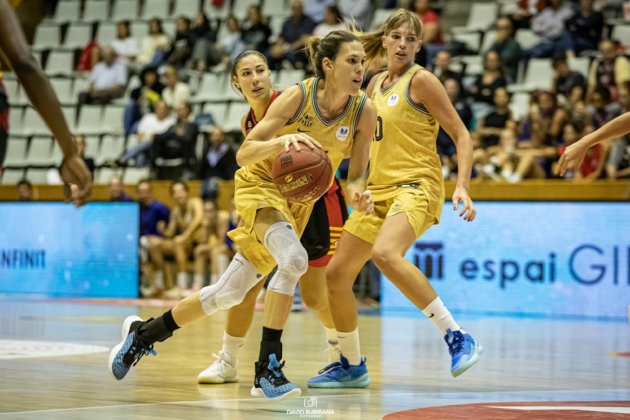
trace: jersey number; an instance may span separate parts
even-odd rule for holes
[[[382,119],[379,115],[377,118],[377,124],[375,136],[375,141],[381,141],[383,138],[383,124]]]

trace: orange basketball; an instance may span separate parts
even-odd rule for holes
[[[288,152],[284,151],[277,156],[273,163],[272,174],[275,185],[284,197],[288,200],[296,202],[304,202],[315,201],[325,193],[331,184],[333,177],[332,165],[326,153],[318,147],[312,149],[304,144],[300,144],[301,150],[297,152],[291,144]]]

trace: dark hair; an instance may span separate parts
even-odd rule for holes
[[[261,58],[264,62],[267,67],[269,67],[267,59],[264,54],[258,51],[254,50],[246,50],[241,53],[234,59],[230,69],[230,83],[232,84],[233,88],[241,92],[241,89],[235,86],[234,79],[238,77],[237,74],[237,68],[240,62],[245,58],[251,55],[255,55]]]
[[[130,20],[122,20],[117,22],[117,27],[121,25],[126,29],[127,35],[128,37],[132,35],[131,32]],[[118,33],[117,36],[118,38]]]
[[[343,44],[360,40],[356,35],[347,31],[338,31],[332,31],[323,38],[315,37],[310,37],[307,42],[305,49],[312,66],[316,69],[316,75],[325,80],[325,75],[322,62],[323,62],[324,57],[334,61]]]
[[[164,34],[164,29],[163,31],[162,23],[161,19],[157,18],[152,18],[149,22],[149,30],[153,23],[156,23],[158,28],[158,34]],[[149,32],[150,34],[150,29]]]
[[[16,185],[19,187],[20,186],[24,185],[29,187],[29,189],[32,189],[32,183],[28,180],[26,178],[22,178],[24,179],[19,180]]]
[[[611,102],[612,96],[611,98],[611,93],[608,87],[600,84],[598,84],[594,89],[593,93],[596,94],[600,94],[605,102],[607,104]]]
[[[332,6],[328,6],[326,10],[332,12],[335,17],[335,21],[338,22],[343,22],[343,19],[341,13],[339,9],[336,5],[330,5]]]
[[[172,196],[175,186],[180,185],[183,187],[186,192],[190,192],[189,188],[186,182],[181,180],[176,180],[172,182],[169,188],[169,190]]]

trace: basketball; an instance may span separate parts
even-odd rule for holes
[[[295,202],[304,202],[315,201],[323,195],[331,184],[333,175],[332,166],[326,152],[319,148],[310,149],[307,145],[302,144],[300,151],[296,151],[293,145],[289,145],[289,152],[284,151],[279,154],[273,162],[272,171],[273,180],[278,189],[286,199]]]

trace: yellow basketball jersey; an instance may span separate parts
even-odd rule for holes
[[[401,75],[398,80],[386,88],[381,87],[387,75],[387,71],[377,75],[371,98],[375,105],[378,113],[377,131],[371,147],[370,170],[368,185],[369,189],[385,193],[395,190],[397,186],[415,184],[421,185],[434,195],[443,194],[443,179],[440,159],[437,152],[436,143],[439,126],[438,122],[423,105],[413,102],[409,94],[410,81],[416,71],[421,70],[421,66],[413,65]]]
[[[300,132],[309,135],[321,144],[322,148],[326,151],[331,162],[334,174],[337,170],[342,160],[350,156],[360,114],[366,101],[366,93],[360,92],[356,97],[350,97],[345,110],[337,117],[332,120],[325,119],[319,110],[317,103],[317,88],[320,78],[311,78],[297,84],[302,91],[302,101],[296,113],[279,132],[278,136]],[[257,179],[261,181],[272,182],[271,169],[275,156],[272,156],[261,162],[239,169],[240,175],[247,179]]]

